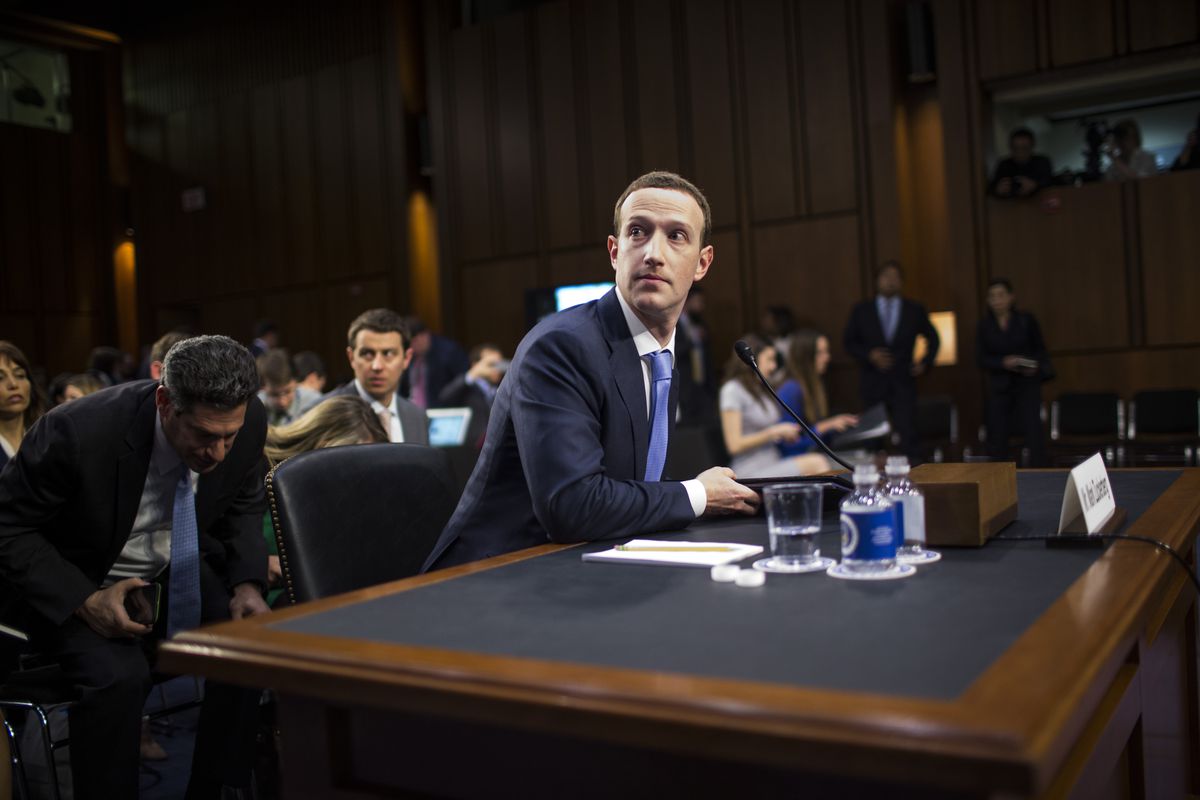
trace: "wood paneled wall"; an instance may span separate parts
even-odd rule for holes
[[[313,349],[324,357],[334,379],[346,378],[345,331],[351,319],[366,308],[385,305],[409,312],[407,240],[410,143],[401,96],[401,61],[416,56],[396,50],[412,23],[411,5],[377,0],[357,0],[351,3],[254,4],[183,16],[132,37],[127,52],[127,98],[141,297],[147,341],[178,324],[247,341],[255,319],[270,318],[280,324],[282,344],[292,350]],[[204,189],[206,208],[184,212],[180,193],[196,187]]]
[[[119,199],[111,176],[107,127],[107,59],[116,59],[116,49],[61,37],[54,44],[66,47],[70,71],[72,128],[70,134],[0,123],[0,339],[12,340],[47,377],[66,371],[82,372],[92,346],[117,343],[113,301],[113,274],[114,222],[119,216]],[[6,37],[22,39],[21,25],[4,29]],[[40,43],[36,30],[30,32],[30,41]]]

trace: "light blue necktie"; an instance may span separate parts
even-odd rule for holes
[[[651,368],[650,417],[651,424],[645,476],[645,481],[659,481],[664,467],[668,441],[668,424],[669,396],[671,383],[672,359],[670,351],[663,350],[644,356],[649,360]]]
[[[884,301],[885,317],[885,337],[888,343],[891,343],[894,338],[898,324],[898,310],[899,302],[898,298],[886,298]]]
[[[200,601],[198,531],[195,510],[195,500],[191,485],[189,470],[185,467],[175,492],[170,543],[170,566],[168,600],[168,620],[167,633],[169,637],[180,631],[189,630],[198,626],[200,621]]]

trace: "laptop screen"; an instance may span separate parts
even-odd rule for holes
[[[451,447],[461,445],[465,443],[468,428],[473,411],[468,407],[457,408],[431,409],[426,412],[428,417],[430,446],[439,447]]]

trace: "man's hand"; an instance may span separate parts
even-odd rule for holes
[[[894,359],[889,349],[885,347],[877,347],[869,351],[868,356],[869,361],[880,371],[883,372],[890,370],[894,363]]]
[[[1006,177],[998,180],[996,184],[995,191],[996,194],[1001,197],[1005,197],[1010,195],[1012,190],[1012,178]]]
[[[278,555],[268,555],[268,586],[272,588],[277,587],[282,584],[282,577],[281,562]]]
[[[1037,186],[1036,182],[1031,178],[1024,176],[1017,176],[1015,179],[1017,187],[1017,194],[1021,196],[1027,196],[1031,194],[1036,190]]]
[[[704,516],[728,515],[737,513],[748,514],[755,514],[760,504],[759,496],[752,490],[734,481],[737,475],[728,467],[713,467],[701,473],[697,478],[705,489],[707,500]]]
[[[152,626],[139,624],[130,619],[124,607],[125,597],[129,591],[149,584],[140,578],[128,578],[92,593],[75,612],[94,631],[107,638],[124,638],[149,634],[152,630]]]
[[[926,370],[926,365],[924,361],[913,362],[910,368],[910,373],[913,377],[917,377],[923,374]]]
[[[1020,361],[1021,363],[1021,357],[1017,355],[1008,355],[1003,357],[1002,364],[1005,369],[1012,371],[1019,371],[1021,368]]]
[[[820,422],[816,426],[817,431],[822,434],[830,432],[842,432],[852,427],[858,423],[858,416],[850,414],[839,414]]]
[[[254,582],[243,582],[234,587],[233,595],[229,604],[232,619],[237,620],[248,617],[267,613],[271,610],[262,597],[259,587]]]

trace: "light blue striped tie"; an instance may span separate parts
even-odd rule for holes
[[[170,565],[168,599],[168,620],[167,633],[169,637],[180,631],[189,630],[198,626],[200,621],[200,601],[198,531],[195,510],[195,500],[191,485],[189,469],[185,466],[175,492],[170,543]]]
[[[668,416],[672,366],[672,357],[670,351],[664,350],[645,355],[651,365],[651,393],[650,416],[651,424],[645,476],[645,481],[659,481],[665,464],[668,441]]]

